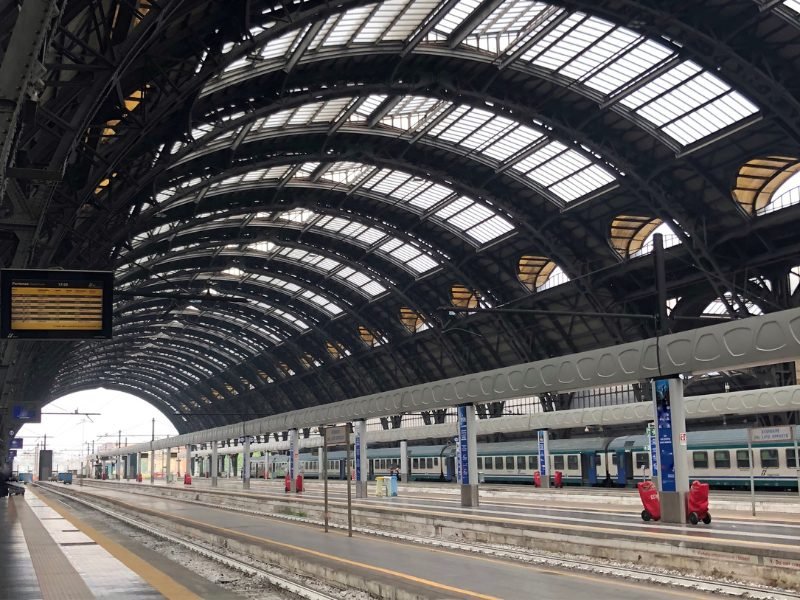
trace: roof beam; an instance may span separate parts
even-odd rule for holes
[[[469,34],[494,12],[499,6],[503,4],[504,0],[484,0],[466,19],[462,21],[450,35],[448,42],[448,47],[452,49],[458,46],[467,38]]]

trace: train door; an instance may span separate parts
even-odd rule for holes
[[[626,458],[627,453],[623,450],[617,450],[615,454],[617,470],[617,476],[616,481],[617,485],[624,487],[627,485],[628,473],[628,466]]]
[[[444,458],[445,462],[445,480],[449,482],[456,481],[455,462],[455,456],[448,456]]]
[[[597,483],[597,471],[596,462],[597,452],[585,452],[580,454],[581,460],[581,473],[582,485],[595,486]]]
[[[339,462],[339,476],[340,480],[346,480],[346,461],[342,459],[342,460],[337,461]]]

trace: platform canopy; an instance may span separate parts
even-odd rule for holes
[[[656,334],[654,319],[620,317],[656,313],[653,235],[664,234],[672,332],[799,305],[800,257],[800,100],[798,96],[800,1],[704,0],[662,3],[639,0],[395,0],[373,1],[27,0],[60,8],[46,22],[45,48],[21,105],[5,185],[0,257],[6,266],[115,270],[114,339],[71,344],[11,343],[5,347],[1,408],[22,400],[43,403],[71,392],[102,386],[136,393],[165,411],[182,433],[441,379],[647,338]],[[0,6],[4,55],[13,56],[16,2]]]

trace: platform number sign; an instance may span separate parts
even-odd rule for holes
[[[655,423],[648,423],[647,434],[649,442],[651,469],[651,476],[654,478],[658,476],[658,457],[656,431]]]
[[[674,452],[672,437],[672,418],[669,379],[655,379],[654,386],[656,409],[656,422],[659,466],[661,475],[661,491],[670,492],[676,491],[676,482]]]
[[[547,431],[538,430],[538,445],[539,467],[540,474],[543,478],[547,476]]]
[[[467,412],[467,406],[458,406],[457,410],[458,420],[458,448],[460,475],[460,481],[462,485],[470,485],[469,462],[468,431]]]

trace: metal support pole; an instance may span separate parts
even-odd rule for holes
[[[122,478],[121,473],[122,466],[121,468],[122,463],[121,444],[121,429],[118,432],[118,456],[117,461],[116,478],[119,482]]]
[[[656,278],[657,300],[658,304],[656,313],[657,317],[657,335],[664,335],[668,333],[667,297],[665,260],[662,234],[657,233],[653,235],[653,255]]]
[[[155,422],[155,418],[152,418],[152,429],[150,449],[149,458],[150,482],[151,485],[154,485],[155,460],[154,453],[154,438]]]
[[[218,487],[218,442],[214,440],[211,444],[212,453],[211,458],[211,487]]]
[[[347,489],[348,530],[348,537],[352,537],[352,496],[351,457],[350,432],[351,424],[348,422],[346,429],[346,467]]]
[[[756,516],[755,495],[754,470],[754,458],[752,446],[752,430],[748,428],[748,458],[750,470],[750,480],[751,502],[751,508],[752,516]]]
[[[327,446],[327,435],[325,427],[320,427],[320,431],[323,439],[322,450],[322,455],[320,465],[324,486],[324,531],[327,533],[329,529],[328,497],[328,469]]]
[[[243,489],[249,489],[250,487],[251,468],[250,445],[250,436],[245,435],[243,445],[243,456],[242,473]]]

